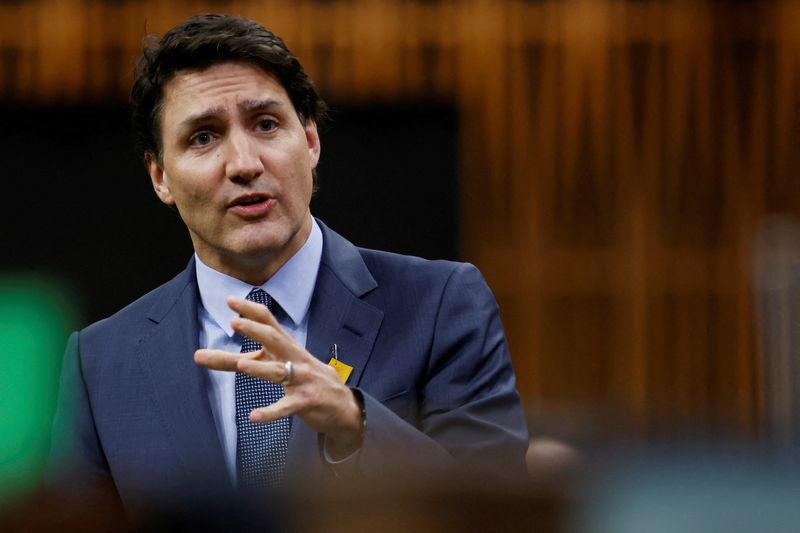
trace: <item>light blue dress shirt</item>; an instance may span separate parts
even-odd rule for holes
[[[316,220],[312,220],[312,228],[306,243],[267,282],[260,286],[285,310],[276,317],[283,328],[302,346],[306,344],[309,309],[322,255],[323,237]],[[228,307],[226,300],[229,295],[244,298],[256,287],[212,269],[206,265],[195,254],[197,279],[201,304],[198,310],[199,332],[199,347],[237,352],[241,349],[242,337],[234,332],[231,326],[231,319],[237,314]],[[210,382],[208,392],[218,434],[221,440],[227,469],[235,486],[237,482],[236,456],[237,434],[235,419],[235,374],[231,372],[209,370]]]

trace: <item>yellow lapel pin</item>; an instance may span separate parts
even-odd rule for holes
[[[337,344],[332,344],[330,352],[332,357],[328,363],[328,365],[333,367],[336,371],[343,384],[344,382],[345,384],[347,380],[352,373],[353,367],[349,366],[338,359],[338,348]]]

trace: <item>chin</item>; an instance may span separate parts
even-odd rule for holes
[[[247,262],[254,262],[262,260],[266,260],[277,255],[282,247],[272,244],[261,244],[259,245],[251,245],[240,247],[231,253],[232,256],[239,258]]]
[[[269,259],[280,254],[282,250],[286,248],[288,244],[288,240],[271,238],[267,240],[263,239],[255,241],[251,241],[244,243],[235,250],[234,254],[243,258],[250,258],[253,260],[260,260]]]
[[[229,240],[227,248],[231,256],[237,257],[250,264],[260,261],[269,261],[283,254],[285,250],[293,245],[294,238],[300,229],[272,223],[268,225],[255,225],[250,227],[244,232],[238,233],[237,238]]]

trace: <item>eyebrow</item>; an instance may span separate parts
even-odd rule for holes
[[[238,106],[240,110],[246,113],[265,110],[275,107],[280,108],[284,106],[283,102],[273,99],[265,99],[261,100],[248,100],[241,102]]]
[[[219,107],[213,107],[205,110],[199,113],[190,116],[183,120],[180,125],[181,129],[191,129],[199,124],[207,121],[212,118],[225,114],[223,108]]]
[[[190,129],[209,120],[209,119],[221,116],[225,114],[225,110],[221,107],[213,107],[205,110],[199,113],[190,116],[181,122],[181,129]],[[271,99],[266,99],[262,100],[246,100],[238,104],[239,109],[244,113],[251,113],[257,111],[264,111],[271,108],[279,108],[284,107],[283,103],[277,100]]]

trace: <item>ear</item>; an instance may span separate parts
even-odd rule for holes
[[[308,120],[304,126],[307,143],[311,160],[311,168],[315,169],[318,163],[321,151],[321,146],[318,132],[316,124],[314,120]]]
[[[174,205],[175,203],[168,185],[168,180],[163,168],[158,162],[156,156],[150,152],[145,155],[145,160],[154,190],[156,194],[162,202],[168,205]]]

